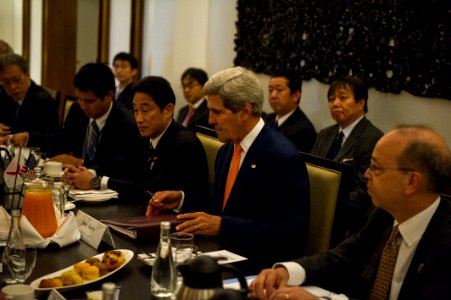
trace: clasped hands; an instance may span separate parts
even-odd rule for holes
[[[287,284],[289,277],[288,271],[284,267],[280,266],[272,269],[263,269],[260,273],[251,283],[249,287],[251,291],[249,295],[261,299],[277,300],[276,299],[318,300],[319,298],[305,290],[303,287],[288,287]]]
[[[63,163],[64,174],[63,177],[70,185],[72,189],[73,188],[87,190],[92,189],[91,180],[95,175],[85,167],[82,166],[83,162],[81,159],[67,154],[61,154],[51,158],[50,161],[55,161]]]
[[[222,218],[218,216],[212,215],[202,212],[197,212],[193,213],[186,213],[177,215],[177,219],[186,221],[176,226],[176,231],[183,232],[209,236],[218,235],[220,231]],[[159,191],[152,195],[147,207],[146,216],[158,215],[161,211],[177,209],[182,199],[182,192],[178,191]]]

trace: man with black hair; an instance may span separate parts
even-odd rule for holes
[[[71,177],[73,186],[82,189],[100,189],[102,185],[106,185],[101,176],[112,176],[127,179],[138,179],[141,164],[140,139],[139,132],[131,114],[120,103],[113,101],[115,88],[114,76],[109,66],[99,63],[88,63],[82,67],[74,77],[75,95],[78,101],[72,105],[64,125],[63,135],[57,142],[55,148],[59,149],[59,153],[64,153],[51,158],[55,161],[60,161],[67,165],[69,171],[75,174]],[[82,184],[76,180],[75,175],[80,175],[80,171],[85,171],[89,169],[93,170],[91,180]]]
[[[116,88],[115,99],[119,102],[123,104],[127,109],[133,110],[133,87],[139,68],[137,59],[133,55],[125,52],[121,52],[116,54],[113,60],[113,70],[118,84]]]
[[[154,76],[149,76],[142,79],[134,88],[133,106],[136,123],[141,137],[140,154],[141,162],[139,166],[139,176],[135,179],[116,176],[102,176],[103,188],[108,188],[118,191],[121,198],[133,199],[147,203],[152,194],[160,190],[169,189],[182,190],[186,193],[201,196],[209,195],[208,171],[206,155],[202,145],[193,133],[173,120],[173,116],[175,105],[175,96],[169,83],[165,78]],[[68,174],[67,175],[77,186],[89,188],[89,183],[95,176],[86,171]],[[191,200],[186,202],[183,206],[183,211],[191,211],[201,209],[200,201]],[[181,212],[181,204],[179,208],[175,208],[174,212]]]
[[[297,72],[282,71],[272,76],[268,85],[269,101],[270,105],[274,112],[265,116],[266,123],[271,127],[280,132],[292,142],[296,147],[300,151],[309,153],[312,149],[317,135],[314,126],[305,114],[299,107],[301,99],[302,89],[302,81],[300,76]]]
[[[212,128],[212,127],[208,122],[209,112],[204,94],[203,88],[208,79],[208,75],[204,70],[196,68],[189,68],[184,71],[181,77],[181,83],[184,97],[188,104],[180,109],[178,115],[177,122],[194,132],[200,131],[197,126]]]

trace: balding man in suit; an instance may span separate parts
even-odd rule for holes
[[[356,299],[388,299],[392,300],[433,299],[451,299],[451,204],[448,199],[441,199],[440,194],[450,181],[451,159],[450,149],[442,138],[429,128],[417,125],[399,127],[388,133],[378,141],[373,152],[370,165],[365,174],[368,181],[368,189],[375,207],[363,229],[345,240],[334,249],[308,257],[304,257],[291,262],[276,264],[275,268],[262,271],[251,285],[255,295],[262,299],[348,299],[343,294]],[[320,286],[340,295],[332,294],[327,297],[319,298],[306,291],[300,284]]]

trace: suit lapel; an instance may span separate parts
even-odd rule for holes
[[[353,147],[360,137],[365,131],[368,120],[364,117],[354,128],[348,138],[347,138],[345,142],[338,153],[335,158],[336,161],[341,161],[346,155]]]
[[[246,191],[250,182],[256,179],[255,173],[258,169],[258,164],[261,160],[260,158],[262,155],[264,150],[261,149],[266,149],[265,145],[268,137],[268,128],[264,127],[252,144],[248,150],[241,166],[237,175],[235,182],[228,199],[225,211],[232,209],[238,205],[240,200],[236,195],[238,194],[242,194],[242,191]],[[221,191],[223,196],[224,192],[224,188],[228,173],[230,162],[233,152],[233,145],[230,145],[231,147],[228,154],[228,162],[225,169],[225,175],[222,181]]]
[[[435,271],[431,265],[434,259],[438,260],[446,255],[442,252],[448,252],[450,247],[441,247],[436,243],[441,241],[437,240],[439,234],[445,223],[449,215],[450,206],[448,200],[441,200],[440,204],[432,218],[423,235],[415,252],[401,288],[399,296],[399,299],[411,299],[418,295],[412,295],[412,291],[416,291],[415,285],[416,286],[423,276],[427,276],[426,273]],[[443,263],[443,261],[439,261],[438,263]]]

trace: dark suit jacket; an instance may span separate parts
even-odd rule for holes
[[[227,179],[229,167],[234,148],[232,144],[226,144],[221,147],[218,153],[215,164],[215,179],[213,189],[213,197],[211,213],[222,216],[220,238],[225,248],[248,257],[258,267],[269,267],[275,262],[282,258],[295,257],[297,252],[303,253],[308,238],[309,216],[309,183],[305,163],[292,143],[276,131],[264,127],[249,149],[241,166],[224,211],[222,211],[225,183]]]
[[[134,83],[131,83],[125,87],[119,95],[117,99],[116,100],[121,103],[124,107],[132,111],[133,109],[133,99],[134,93],[133,89]]]
[[[12,133],[25,132],[29,132],[29,138],[27,146],[40,147],[42,152],[47,152],[51,146],[51,142],[60,130],[59,119],[56,102],[46,90],[32,82],[25,96],[16,119],[16,102],[3,91],[1,92],[0,107],[0,122],[11,127]]]
[[[334,249],[324,254],[319,254],[297,260],[306,270],[307,280],[304,285],[317,285],[338,293],[345,293],[349,298],[366,299],[374,282],[381,254],[386,241],[390,234],[393,224],[393,219],[387,212],[376,208],[372,213],[365,227],[357,234],[348,238]],[[399,294],[399,300],[425,299],[451,299],[451,205],[449,201],[442,199],[438,208],[426,229],[411,262]]]
[[[170,125],[159,141],[155,151],[157,159],[150,170],[148,163],[141,163],[142,176],[135,182],[126,181],[115,178],[110,178],[108,182],[108,187],[118,191],[124,195],[131,195],[146,203],[151,198],[144,191],[156,192],[163,190],[182,190],[186,193],[195,193],[205,197],[210,194],[209,189],[207,159],[203,146],[194,134],[186,128],[172,121]],[[193,211],[198,211],[203,208],[200,204],[201,196],[195,200],[185,201],[182,212]],[[149,139],[142,139],[142,152],[146,162],[150,155],[149,144]]]
[[[213,128],[208,122],[209,114],[209,110],[207,106],[207,101],[204,99],[202,103],[194,112],[189,122],[187,128],[194,132],[197,132],[196,125],[201,126],[209,128]],[[187,114],[189,109],[189,105],[186,105],[179,110],[179,113],[177,119],[178,124],[182,124]]]
[[[349,224],[348,229],[352,232],[358,231],[366,222],[367,215],[369,210],[372,206],[371,200],[367,192],[366,181],[364,177],[364,173],[369,166],[372,153],[374,146],[383,134],[377,127],[375,127],[365,116],[354,128],[349,136],[334,159],[336,161],[348,164],[354,166],[354,174],[355,182],[350,197],[350,205],[348,215]],[[320,131],[314,145],[311,153],[325,158],[329,149],[339,130],[338,123]]]
[[[298,150],[300,151],[309,153],[312,150],[317,134],[313,125],[302,110],[298,106],[296,109],[280,127],[276,128],[281,133],[291,141],[292,141]],[[265,115],[266,123],[272,125],[275,121],[276,117],[275,113]]]
[[[142,162],[142,154],[140,144],[140,135],[135,121],[130,112],[125,109],[120,103],[113,101],[113,105],[110,113],[102,130],[94,161],[85,161],[84,165],[88,168],[94,169],[100,177],[104,175],[131,180],[136,180],[141,170]],[[63,134],[58,143],[59,149],[59,153],[66,153],[81,158],[89,119],[81,109],[76,101],[71,107],[65,122]]]

